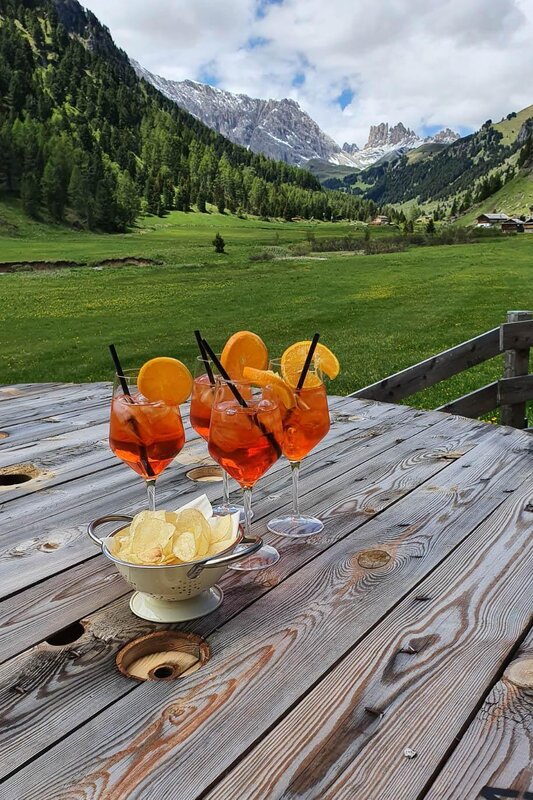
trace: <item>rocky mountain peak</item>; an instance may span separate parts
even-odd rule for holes
[[[345,142],[342,147],[342,150],[347,153],[351,155],[355,154],[355,153],[359,152],[359,148],[357,144]]]
[[[368,140],[365,145],[365,149],[395,145],[400,145],[409,140],[416,140],[419,138],[415,132],[410,129],[405,127],[400,121],[397,125],[389,127],[389,123],[382,123],[370,127]]]

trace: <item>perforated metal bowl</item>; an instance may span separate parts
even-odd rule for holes
[[[118,558],[109,550],[108,541],[126,529],[132,521],[133,517],[124,515],[106,515],[90,523],[88,527],[88,533],[92,540],[100,547],[103,554],[114,563],[125,581],[134,589],[157,599],[171,602],[187,600],[211,588],[220,578],[231,564],[256,552],[262,545],[262,539],[258,537],[246,537],[240,525],[236,542],[229,548],[214,556],[196,560],[189,563],[173,565],[134,565]],[[105,538],[101,538],[94,533],[99,527],[111,522],[126,522]]]

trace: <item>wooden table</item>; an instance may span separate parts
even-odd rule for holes
[[[0,431],[10,434],[0,442],[0,468],[31,463],[41,474],[26,483],[0,490],[2,625],[0,629],[2,800],[107,798],[238,800],[249,799],[392,800],[533,797],[533,635],[531,629],[533,554],[533,438],[528,433],[453,416],[351,398],[331,398],[333,429],[304,464],[301,505],[324,519],[324,533],[303,542],[267,536],[282,552],[278,565],[260,574],[227,572],[222,581],[226,599],[216,613],[182,627],[207,637],[213,657],[200,671],[180,681],[135,683],[115,670],[114,653],[128,639],[158,627],[131,615],[128,588],[86,535],[86,522],[102,513],[139,511],[145,498],[140,479],[113,457],[107,446],[108,385],[47,385],[0,388]],[[205,444],[189,432],[187,448],[161,478],[159,504],[172,509],[205,489],[212,500],[219,496],[220,484],[191,484],[184,472],[206,458]],[[256,488],[256,531],[265,533],[265,520],[290,501],[288,467],[280,460]]]

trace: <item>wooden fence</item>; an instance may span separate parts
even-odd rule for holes
[[[496,356],[504,354],[504,370],[502,378],[478,389],[438,408],[438,410],[474,418],[501,407],[501,423],[518,428],[527,428],[526,402],[533,399],[533,375],[528,374],[530,349],[533,345],[533,314],[529,311],[509,311],[506,322],[470,340],[451,348],[355,392],[350,396],[372,399],[385,402],[397,402]]]

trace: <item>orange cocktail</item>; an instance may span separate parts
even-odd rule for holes
[[[293,372],[284,367],[283,360],[272,361],[270,373],[272,384],[271,389],[284,399],[282,414],[283,436],[283,453],[291,464],[293,504],[292,513],[269,521],[267,527],[274,534],[295,538],[309,536],[323,531],[323,523],[317,517],[301,515],[299,505],[299,483],[300,461],[328,434],[330,427],[330,421],[326,389],[324,385],[320,368],[314,363],[309,366],[302,387],[298,386],[301,371],[299,367]],[[280,386],[279,370],[284,374],[285,384]]]
[[[155,510],[155,482],[157,477],[172,461],[185,445],[185,434],[179,406],[189,396],[192,384],[192,377],[186,367],[176,359],[163,358],[149,360],[140,370],[132,370],[115,375],[110,417],[109,444],[114,454],[144,479],[147,487],[149,510]]]
[[[295,391],[295,406],[282,412],[283,438],[282,447],[284,456],[291,462],[300,462],[326,435],[330,428],[330,420],[325,386],[321,383],[318,387],[304,388]]]
[[[212,411],[208,445],[210,454],[243,488],[244,502],[244,519],[246,535],[250,535],[252,488],[262,475],[277,461],[281,454],[281,442],[283,435],[279,405],[275,397],[267,392],[255,392],[248,381],[219,381]],[[243,570],[262,569],[275,563],[279,558],[279,554],[275,548],[263,545],[255,555],[239,562],[238,568]]]
[[[196,432],[206,441],[208,440],[212,408],[214,397],[214,389],[207,374],[201,374],[194,378],[191,398],[190,413],[190,419],[191,425]]]
[[[145,479],[152,478],[160,474],[183,448],[185,441],[185,435],[179,407],[160,404],[143,403],[141,398],[137,394],[130,397],[118,394],[113,397],[111,411],[109,441],[113,453]]]
[[[251,488],[279,457],[281,453],[280,443],[282,438],[282,432],[278,407],[274,402],[258,398],[248,399],[248,407],[244,408],[234,399],[215,403],[212,411],[209,441],[209,451],[213,458],[244,488]]]

